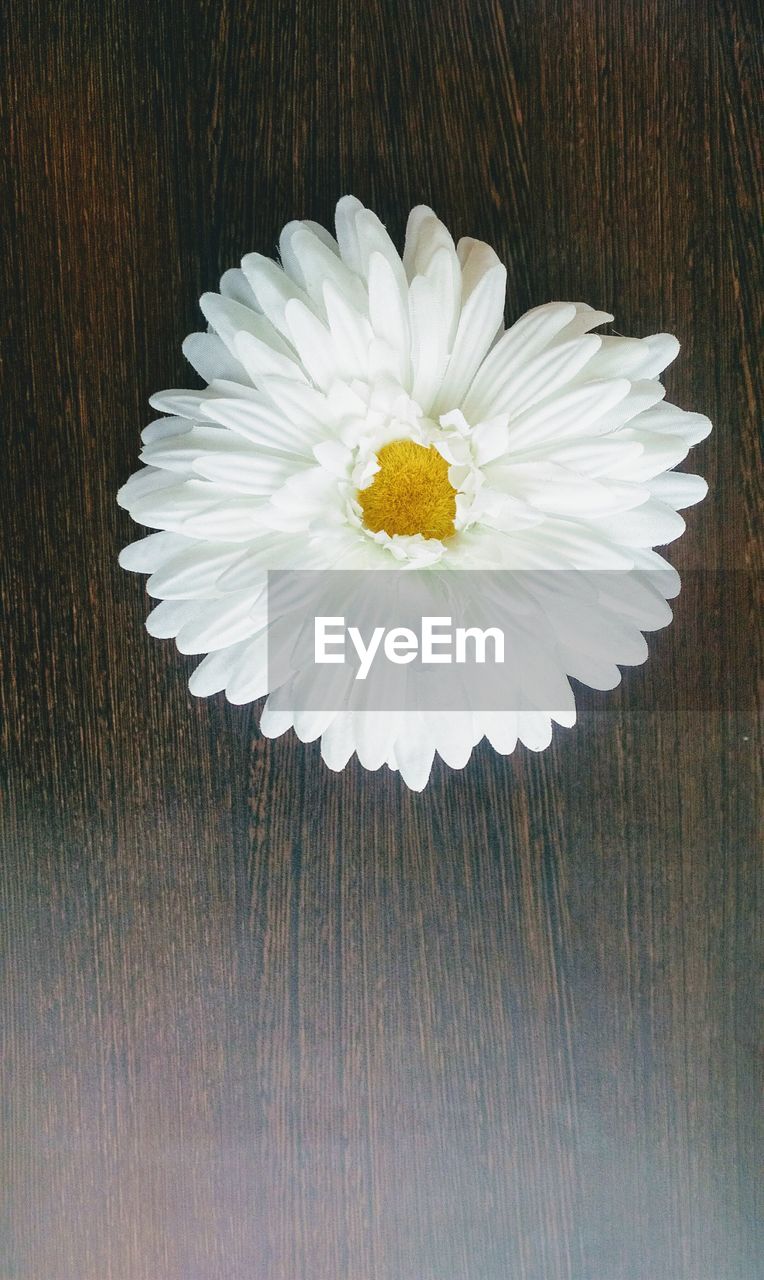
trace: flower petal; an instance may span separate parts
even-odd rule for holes
[[[483,275],[463,305],[452,350],[443,383],[437,398],[435,412],[442,413],[461,403],[477,370],[493,343],[503,316],[506,285],[506,268],[499,263]]]
[[[708,492],[708,483],[698,475],[671,471],[658,476],[648,482],[648,487],[655,498],[676,510],[680,510],[695,504],[704,499]]]
[[[186,338],[182,345],[183,354],[198,374],[208,383],[218,379],[226,379],[251,385],[250,380],[240,361],[233,355],[219,336],[213,333],[193,333]]]

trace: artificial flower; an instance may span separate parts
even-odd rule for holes
[[[417,791],[427,783],[435,754],[460,769],[483,736],[502,754],[521,741],[536,751],[549,745],[553,719],[570,726],[576,718],[569,676],[601,689],[618,684],[621,666],[645,661],[644,632],[667,624],[680,581],[656,550],[680,536],[686,524],[678,512],[706,495],[703,479],[672,470],[711,429],[707,418],[666,403],[659,376],[680,348],[668,333],[634,339],[591,332],[614,317],[580,302],[551,302],[533,309],[504,329],[506,270],[489,245],[467,237],[455,242],[431,209],[420,205],[410,213],[402,258],[376,214],[348,195],[336,205],[336,238],[312,221],[290,222],[280,235],[280,263],[251,253],[200,301],[209,329],[186,338],[183,353],[207,385],[205,389],[164,391],[150,400],[162,416],[143,431],[142,467],[122,488],[117,498],[139,524],[158,530],[122,551],[122,567],[149,574],[147,592],[160,600],[146,621],[152,636],[174,638],[181,653],[206,655],[190,678],[190,690],[201,697],[223,691],[233,704],[267,697],[260,720],[263,734],[276,737],[292,726],[303,742],[321,737],[323,759],[331,769],[342,769],[354,753],[369,770],[386,764]],[[559,592],[536,593],[532,633],[560,669],[560,686],[554,709],[531,704],[510,710],[302,710],[289,687],[268,688],[266,585],[268,570],[413,570],[447,574],[459,570],[561,571]],[[576,614],[581,573],[620,570],[638,588],[626,604],[597,591]]]

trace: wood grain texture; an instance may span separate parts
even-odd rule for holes
[[[0,129],[8,151],[3,193],[3,649],[2,1181],[0,1280],[754,1280],[758,1264],[757,877],[761,780],[750,676],[761,669],[754,606],[761,568],[756,325],[762,290],[756,115],[763,83],[754,5],[744,0],[280,0],[141,3],[40,0],[6,14]],[[623,333],[677,332],[684,352],[667,377],[670,399],[711,415],[717,430],[696,456],[712,488],[671,557],[697,583],[680,597],[671,636],[656,636],[650,662],[610,695],[583,694],[579,724],[539,757],[521,748],[506,761],[482,745],[463,774],[437,767],[427,792],[413,796],[390,774],[327,773],[316,746],[260,739],[254,710],[192,700],[185,686],[192,663],[146,635],[140,582],[116,568],[117,550],[135,534],[113,495],[133,468],[152,390],[189,383],[179,343],[199,322],[196,298],[249,249],[272,253],[281,224],[298,215],[325,221],[346,190],[375,207],[398,238],[411,204],[430,202],[454,231],[491,241],[509,265],[508,315],[553,298],[580,298],[613,310]]]

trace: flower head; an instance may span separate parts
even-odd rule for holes
[[[160,393],[150,402],[163,415],[143,432],[142,468],[120,489],[119,500],[137,522],[158,531],[124,549],[123,567],[150,574],[147,591],[161,601],[146,621],[151,635],[175,638],[181,653],[206,654],[189,683],[199,696],[222,691],[236,704],[269,695],[265,590],[268,570],[310,569],[571,570],[665,571],[661,591],[651,584],[627,618],[599,598],[596,626],[565,633],[558,601],[535,601],[535,624],[553,644],[564,686],[556,712],[532,705],[511,711],[360,711],[345,706],[318,716],[269,697],[262,714],[262,732],[274,736],[292,726],[304,741],[321,735],[324,760],[341,769],[355,750],[366,768],[387,764],[417,790],[426,784],[435,751],[450,765],[461,768],[483,735],[501,752],[511,751],[518,738],[535,750],[549,743],[553,718],[570,725],[576,716],[568,675],[602,689],[618,682],[620,665],[645,660],[643,631],[666,624],[679,581],[655,550],[683,533],[682,509],[705,496],[701,477],[671,471],[710,430],[709,420],[666,403],[658,376],[679,350],[676,339],[664,333],[641,339],[597,335],[591,331],[614,317],[581,303],[554,302],[535,308],[504,330],[505,269],[490,246],[466,237],[457,244],[429,207],[411,211],[402,259],[377,216],[349,195],[337,203],[335,239],[313,222],[291,222],[280,235],[281,264],[252,253],[200,302],[210,329],[186,338],[183,352],[208,386]]]

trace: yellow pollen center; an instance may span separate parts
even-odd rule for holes
[[[408,439],[401,439],[382,446],[377,455],[379,469],[369,486],[356,494],[361,507],[366,528],[373,532],[385,531],[389,536],[421,534],[426,539],[446,539],[455,533],[456,491],[448,480],[449,465],[433,446],[426,447]]]

